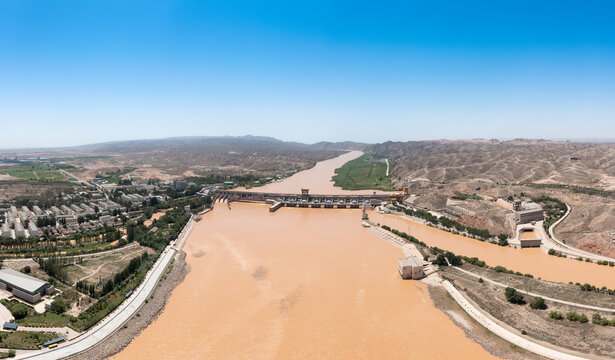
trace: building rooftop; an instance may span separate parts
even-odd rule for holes
[[[423,266],[422,261],[417,258],[413,256],[410,256],[410,257],[399,259],[399,262],[400,266],[411,266],[416,267]]]
[[[11,269],[0,269],[0,280],[11,284],[29,292],[34,293],[43,286],[47,284],[47,282]]]
[[[518,211],[518,213],[523,214],[530,213],[534,213],[540,211],[542,212],[542,209],[540,208],[533,208],[535,209],[530,209]]]
[[[5,322],[3,325],[3,329],[13,330],[17,330],[18,326],[18,324],[17,323]]]
[[[46,347],[53,344],[61,342],[66,341],[66,337],[62,336],[61,337],[55,338],[47,341],[43,343],[43,346]]]

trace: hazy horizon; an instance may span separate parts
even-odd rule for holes
[[[273,1],[236,3],[168,1],[152,2],[49,2],[23,1],[0,4],[0,89],[1,149],[75,146],[102,142],[190,135],[254,134],[307,143],[322,141],[352,141],[372,143],[414,140],[485,138],[598,139],[615,132],[615,26],[611,18],[615,5],[609,2],[519,2],[504,4],[482,1],[463,3],[451,1],[386,3],[317,1],[301,5]]]
[[[263,135],[258,135],[247,134],[243,135],[190,135],[155,138],[145,138],[121,140],[116,140],[60,146],[38,147],[0,147],[0,153],[7,154],[11,152],[17,152],[30,153],[48,151],[54,151],[103,144],[144,141],[157,141],[179,139],[202,138],[234,138],[257,137],[271,138],[277,140],[285,142],[294,142],[309,145],[329,141],[303,142],[289,139],[285,139]],[[478,141],[482,140],[487,141],[495,140],[503,142],[518,140],[537,141],[567,142],[584,143],[615,143],[615,138],[594,138],[590,139],[580,138],[554,138],[550,139],[536,138],[491,138],[493,139],[479,138],[450,139],[442,138],[435,138],[433,139],[401,140],[386,140],[396,142],[419,141]],[[331,141],[332,143],[341,142],[348,142],[363,143],[368,145],[382,143],[384,142],[362,142],[356,141],[350,140]]]

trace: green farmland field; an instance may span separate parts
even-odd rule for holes
[[[361,190],[368,189],[390,191],[396,190],[391,185],[390,178],[386,176],[386,163],[382,161],[375,161],[371,155],[365,154],[358,158],[348,162],[341,167],[335,170],[336,175],[332,178],[336,186],[340,186],[345,190]]]
[[[13,177],[21,178],[26,180],[35,181],[61,181],[65,179],[65,176],[59,171],[55,165],[39,164],[21,164],[17,165],[0,167],[0,174],[7,174]]]

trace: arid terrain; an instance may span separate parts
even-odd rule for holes
[[[586,250],[610,256],[615,256],[615,178],[615,144],[559,142],[540,140],[491,141],[486,140],[448,141],[390,142],[365,147],[365,151],[376,156],[388,157],[396,163],[392,171],[393,181],[397,187],[409,187],[411,193],[420,195],[413,201],[418,205],[435,210],[458,207],[468,210],[470,214],[463,214],[459,220],[464,225],[487,229],[494,233],[511,233],[512,229],[506,220],[507,210],[491,200],[522,194],[527,198],[546,195],[562,200],[572,208],[571,214],[556,229],[556,235],[570,245]],[[458,204],[451,204],[449,199],[457,193],[478,194],[484,200],[466,200]]]
[[[606,190],[615,190],[615,145],[609,144],[558,142],[543,140],[523,140],[503,141],[482,140],[395,142],[387,142],[366,147],[366,152],[380,156],[393,158],[397,165],[393,171],[393,175],[400,184],[406,179],[419,179],[446,183],[457,180],[481,180],[499,183],[559,183],[590,187]]]
[[[38,156],[58,159],[74,166],[72,173],[88,181],[98,175],[120,172],[122,177],[169,180],[193,176],[229,175],[284,176],[312,167],[316,162],[336,156],[345,150],[362,150],[375,157],[391,159],[391,181],[395,188],[409,187],[416,205],[438,211],[447,209],[457,213],[459,222],[464,225],[488,230],[494,234],[513,234],[513,228],[507,217],[511,212],[494,199],[524,194],[527,198],[544,194],[565,201],[572,209],[570,214],[556,229],[555,234],[567,243],[585,250],[615,256],[615,144],[560,142],[541,140],[515,140],[511,141],[483,140],[392,142],[370,145],[352,142],[321,142],[310,145],[283,141],[267,137],[245,136],[241,137],[193,137],[114,142],[51,150],[31,150],[20,153],[8,151],[0,152],[0,158],[17,156],[21,158]],[[16,180],[6,174],[0,181],[0,198],[7,199],[34,194],[38,196],[47,191],[53,196],[63,189],[62,184]],[[479,198],[458,200],[450,200],[459,194],[476,194]]]
[[[337,156],[344,150],[350,148],[359,148],[363,144],[348,142],[339,144],[322,142],[311,145],[282,141],[267,137],[244,136],[242,137],[190,137],[113,142],[58,149],[44,149],[23,151],[8,151],[0,152],[0,158],[17,156],[22,158],[39,156],[53,158],[66,158],[66,162],[84,169],[80,174],[84,179],[90,179],[99,174],[112,172],[128,168],[134,168],[133,176],[141,178],[156,178],[167,180],[188,176],[233,175],[255,174],[260,176],[291,173],[313,167],[316,162]]]

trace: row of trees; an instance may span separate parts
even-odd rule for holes
[[[39,264],[40,268],[45,271],[48,275],[64,282],[66,282],[68,276],[67,275],[66,264],[67,266],[67,259],[63,257],[52,256],[48,258],[39,258]]]
[[[416,210],[403,207],[395,203],[394,206],[399,210],[410,216],[413,216],[421,218],[435,225],[441,225],[446,228],[450,229],[454,229],[459,232],[466,232],[482,239],[486,240],[496,237],[492,234],[487,229],[483,229],[466,226],[456,221],[443,216],[438,218],[427,211],[419,209]],[[505,234],[498,235],[499,240],[498,244],[504,246],[508,245],[507,239],[509,235]]]
[[[75,288],[80,292],[95,298],[100,298],[110,293],[121,286],[125,280],[129,279],[130,276],[138,272],[143,264],[148,258],[148,254],[145,252],[140,256],[138,256],[130,260],[129,264],[121,271],[115,274],[113,278],[108,279],[103,285],[101,290],[97,290],[95,285],[83,280],[76,282]]]
[[[145,251],[141,256],[136,257],[132,259],[126,267],[121,271],[115,274],[115,276],[111,279],[107,280],[103,286],[102,290],[99,294],[99,296],[103,296],[113,291],[117,287],[118,287],[130,276],[138,271],[144,261],[148,259],[148,255]]]
[[[435,261],[433,262],[435,265],[442,266],[446,266],[450,263],[451,266],[458,266],[462,265],[462,257],[455,254],[449,251],[446,251],[446,252],[438,254]]]
[[[398,236],[399,236],[407,240],[416,244],[418,244],[424,247],[428,247],[427,246],[424,242],[420,241],[411,235],[408,234],[404,232],[399,231],[395,229],[393,229],[386,225],[382,225],[381,227],[386,230],[391,232]]]
[[[580,314],[576,312],[573,311],[566,313],[565,317],[570,321],[575,322],[587,323],[589,320],[586,315],[581,313],[582,314]],[[561,320],[564,319],[564,315],[560,312],[556,311],[551,311],[548,316],[553,319],[557,320]]]

